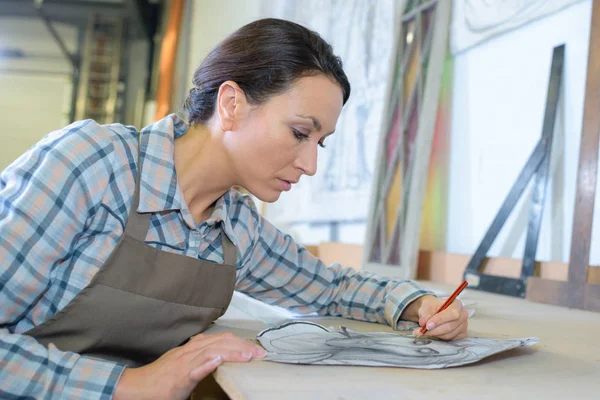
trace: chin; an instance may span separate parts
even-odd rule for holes
[[[263,202],[270,203],[272,203],[276,201],[280,198],[281,194],[281,192],[272,190],[264,190],[266,191],[258,190],[249,190],[251,194]]]
[[[258,199],[264,202],[269,203],[273,203],[279,199],[281,194],[280,192],[276,192],[278,193],[262,194],[258,195],[258,194],[255,195]]]

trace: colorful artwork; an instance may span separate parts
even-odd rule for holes
[[[391,127],[387,134],[386,144],[387,160],[383,182],[385,190],[385,206],[379,210],[385,212],[385,240],[384,263],[389,258],[385,256],[398,252],[396,241],[400,234],[394,232],[400,228],[399,220],[403,220],[406,182],[411,171],[411,162],[413,158],[415,141],[418,127],[421,92],[420,83],[423,79],[422,60],[422,47],[427,44],[426,40],[431,40],[430,34],[426,39],[421,33],[428,34],[434,7],[427,10],[428,18],[415,14],[402,24],[402,30],[400,35],[402,47],[397,62],[395,82],[391,95],[390,103],[397,105],[394,110]],[[412,10],[415,4],[408,4],[406,11]],[[391,240],[394,233],[395,237]],[[392,247],[396,248],[393,252]]]
[[[381,151],[387,156],[386,161],[381,163],[377,172],[376,183],[378,187],[374,191],[371,219],[385,222],[384,234],[368,229],[365,254],[374,254],[370,249],[376,236],[378,241],[380,260],[365,259],[367,269],[378,265],[409,267],[410,275],[416,274],[416,261],[419,248],[444,246],[446,229],[445,200],[447,189],[447,160],[452,69],[452,62],[448,57],[448,37],[450,14],[449,2],[409,2],[401,19],[395,70],[396,74],[388,103],[393,106],[387,114],[390,122]]]
[[[451,26],[452,30],[451,41],[452,54],[455,55],[494,37],[518,28],[535,20],[540,19],[574,5],[584,0],[537,0],[515,1],[463,0],[453,2],[454,6]]]
[[[426,191],[423,208],[420,242],[420,248],[426,250],[437,250],[445,248],[448,217],[447,213],[448,183],[448,158],[450,134],[453,64],[452,57],[448,54],[444,64],[440,96],[437,114],[431,155],[428,172]]]

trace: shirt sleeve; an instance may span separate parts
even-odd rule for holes
[[[411,302],[424,295],[433,293],[420,288],[414,281],[388,279],[366,271],[359,271],[336,264],[327,266],[303,247],[299,245],[288,235],[283,233],[254,211],[255,231],[253,245],[244,258],[236,289],[269,304],[281,306],[302,313],[316,312],[320,314],[387,324],[397,329],[400,316],[404,310]]]
[[[68,289],[69,283],[64,277],[51,275],[54,268],[71,255],[74,238],[84,232],[87,218],[98,205],[94,200],[102,195],[95,194],[106,181],[98,178],[104,176],[102,157],[106,157],[106,149],[95,147],[69,130],[41,140],[0,174],[0,398],[33,398],[56,399],[68,398],[107,399],[111,397],[124,367],[115,363],[84,357],[74,353],[61,351],[52,345],[45,347],[29,336],[15,333],[15,326],[25,318],[34,318],[29,314],[32,308],[54,284]],[[51,306],[52,313],[56,312],[56,306]]]

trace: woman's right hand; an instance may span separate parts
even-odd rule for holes
[[[230,333],[212,335],[196,335],[185,344],[169,351],[152,363],[138,368],[126,368],[121,377],[116,388],[114,396],[114,400],[129,399],[186,399],[199,382],[224,362],[247,362],[255,358],[263,358],[266,354],[265,350],[249,341],[238,338]]]

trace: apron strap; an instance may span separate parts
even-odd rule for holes
[[[151,217],[152,213],[145,213],[141,214],[137,212],[139,204],[141,180],[141,133],[138,148],[138,161],[137,176],[134,194],[130,211],[125,229],[125,234],[141,242],[144,242],[148,232]]]
[[[235,267],[237,263],[237,250],[235,246],[227,236],[223,230],[221,233],[222,247],[223,247],[224,263],[225,265],[229,265]]]

